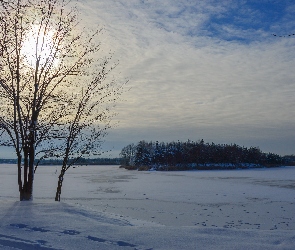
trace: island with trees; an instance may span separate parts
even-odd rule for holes
[[[225,144],[205,143],[204,140],[194,141],[189,140],[185,142],[152,142],[141,141],[136,144],[130,144],[123,148],[120,154],[121,158],[121,167],[131,170],[156,170],[160,171],[187,170],[201,170],[224,169],[256,168],[269,167],[276,167],[294,164],[295,157],[291,156],[284,156],[284,157],[274,153],[264,153],[257,147],[251,147],[249,148],[235,144]]]

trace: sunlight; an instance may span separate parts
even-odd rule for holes
[[[56,32],[53,30],[44,31],[44,29],[39,30],[40,27],[38,25],[34,25],[28,33],[24,40],[23,45],[21,51],[22,56],[24,56],[25,61],[29,66],[34,67],[36,66],[37,58],[40,58],[40,66],[45,66],[46,68],[51,67],[56,67],[59,62],[57,49],[54,45],[54,39]]]

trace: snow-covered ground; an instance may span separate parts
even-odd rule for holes
[[[54,202],[54,198],[57,181],[56,166],[38,168],[35,178],[34,202],[18,202],[16,165],[0,165],[0,249],[194,249],[295,249],[295,167],[288,167],[273,169],[236,170],[224,171],[162,172],[146,172],[130,171],[113,166],[90,166],[71,169],[66,173],[61,202]]]

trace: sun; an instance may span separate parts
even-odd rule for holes
[[[39,66],[44,67],[56,67],[59,62],[57,49],[55,45],[55,41],[56,31],[52,29],[46,30],[38,25],[34,25],[26,35],[21,49],[21,53],[24,58],[26,64],[27,64],[31,67],[35,67],[38,59],[39,59]]]

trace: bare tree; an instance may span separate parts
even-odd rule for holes
[[[103,63],[103,67],[100,73],[95,76],[93,80],[86,85],[86,89],[82,91],[80,98],[77,98],[78,102],[74,105],[70,105],[73,110],[72,115],[68,120],[69,126],[66,126],[65,139],[62,145],[59,155],[63,160],[62,167],[59,176],[55,199],[56,201],[60,201],[61,190],[64,178],[65,172],[76,163],[78,162],[81,157],[88,157],[91,155],[98,155],[101,153],[100,146],[102,142],[101,139],[106,135],[107,131],[111,126],[110,122],[112,117],[114,114],[110,112],[109,107],[115,104],[122,92],[123,85],[117,85],[116,82],[109,82],[104,84],[106,77],[115,65],[106,70],[109,61],[108,59]]]
[[[108,81],[106,77],[115,66],[109,66],[111,57],[99,57],[100,47],[99,40],[100,30],[89,34],[79,27],[77,11],[68,5],[69,1],[61,0],[0,0],[0,102],[0,123],[1,145],[13,147],[17,155],[18,181],[20,196],[20,200],[32,200],[34,174],[37,168],[36,158],[41,159],[51,157],[63,157],[63,164],[59,181],[63,178],[64,172],[82,156],[98,153],[101,140],[110,126],[112,115],[111,108],[122,93],[122,85],[112,80]]]

